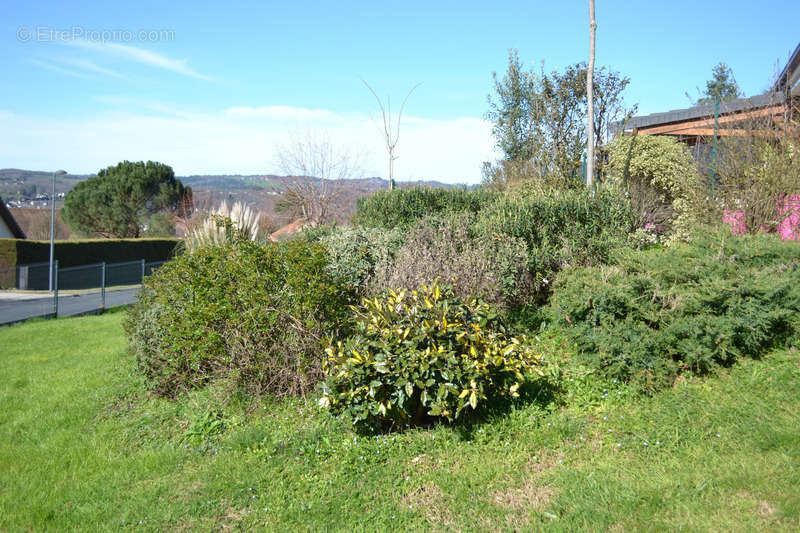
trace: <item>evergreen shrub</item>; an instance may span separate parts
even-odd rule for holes
[[[620,254],[615,264],[569,270],[557,281],[548,312],[551,320],[567,330],[579,348],[583,359],[609,376],[637,383],[646,389],[653,390],[667,385],[681,372],[706,373],[718,366],[730,365],[742,357],[759,357],[772,347],[784,345],[797,335],[800,324],[800,247],[768,236],[736,237],[722,232],[693,237],[691,244],[677,244],[673,247],[642,251],[628,250]]]
[[[133,306],[124,322],[131,350],[152,389],[161,395],[174,396],[184,390],[200,387],[214,380],[229,380],[238,387],[254,394],[268,393],[276,395],[303,394],[313,389],[321,375],[323,343],[328,335],[335,335],[347,316],[347,307],[354,295],[350,289],[341,285],[329,271],[326,250],[322,245],[297,239],[280,244],[260,245],[244,238],[214,246],[203,247],[166,264],[145,281],[137,303]]]
[[[450,287],[436,285],[411,291],[399,289],[363,301],[355,310],[357,324],[354,335],[327,348],[326,378],[320,403],[337,414],[346,414],[356,425],[376,427],[415,425],[438,419],[454,421],[465,417],[482,406],[518,396],[520,387],[528,380],[543,375],[540,369],[541,355],[534,353],[524,337],[515,337],[508,332],[498,311],[491,306],[478,300],[464,300],[455,296]]]

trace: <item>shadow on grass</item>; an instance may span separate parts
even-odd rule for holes
[[[545,377],[527,382],[519,388],[519,397],[515,398],[505,397],[496,397],[479,403],[478,409],[473,412],[468,407],[455,422],[449,423],[440,417],[425,415],[418,424],[404,424],[386,420],[371,423],[364,423],[353,426],[353,430],[360,435],[377,435],[399,433],[412,429],[429,429],[439,425],[445,425],[454,429],[464,441],[472,439],[474,431],[486,424],[507,416],[512,410],[534,405],[545,408],[557,402],[563,395],[559,386],[549,381]]]
[[[544,409],[557,403],[563,395],[559,386],[541,377],[540,379],[527,383],[520,388],[518,398],[499,398],[484,407],[480,408],[468,417],[455,423],[453,427],[463,441],[474,440],[476,431],[485,425],[502,418],[507,417],[514,408],[522,408],[534,405]]]

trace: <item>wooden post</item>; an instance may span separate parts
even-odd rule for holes
[[[587,72],[587,161],[586,170],[587,174],[586,179],[587,186],[591,189],[594,184],[594,145],[595,141],[594,122],[593,87],[593,78],[595,55],[595,35],[597,25],[595,19],[595,4],[594,0],[589,0],[590,36],[590,51]]]

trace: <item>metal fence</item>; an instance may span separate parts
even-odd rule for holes
[[[167,261],[148,262],[140,260],[120,263],[98,263],[73,267],[60,268],[55,260],[53,267],[52,291],[50,291],[50,266],[48,262],[0,268],[0,289],[7,289],[0,292],[0,325],[7,324],[36,317],[71,316],[101,311],[107,308],[133,303],[143,278],[151,274]]]

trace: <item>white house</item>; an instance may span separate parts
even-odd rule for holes
[[[24,233],[11,214],[4,202],[0,197],[0,238],[25,239],[26,237]]]

